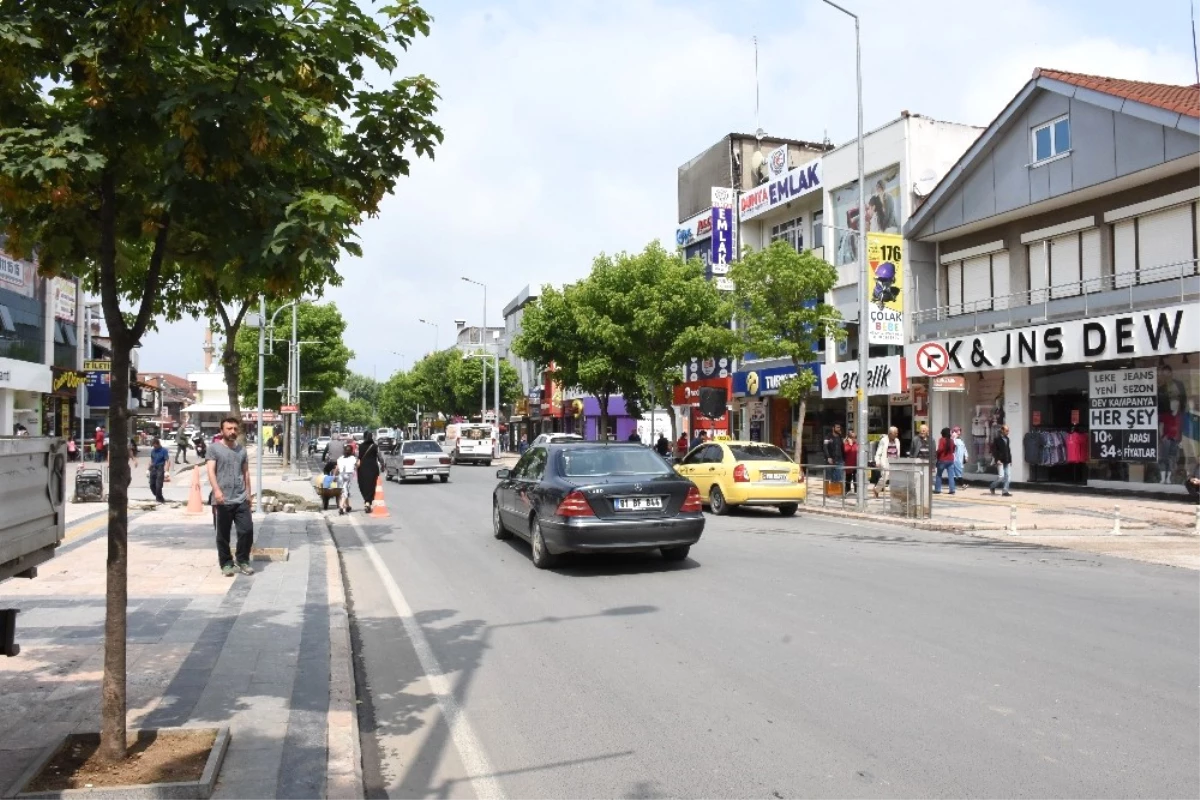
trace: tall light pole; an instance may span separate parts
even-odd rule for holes
[[[866,384],[869,366],[869,334],[868,327],[869,305],[865,200],[863,109],[860,27],[859,17],[831,0],[822,1],[854,19],[856,51],[857,135],[858,188],[859,199],[858,232],[859,287],[858,362],[859,386],[857,392],[857,431],[859,452],[858,464],[864,466],[869,463],[870,455],[868,436],[869,412]],[[857,507],[865,511],[867,502],[866,482],[855,476]]]
[[[257,406],[258,412],[256,441],[257,445],[256,485],[257,489],[255,509],[256,513],[262,513],[263,466],[263,456],[265,445],[263,437],[264,409],[264,374],[265,354],[266,304],[265,297],[260,297],[258,351],[257,378]]]
[[[500,374],[499,365],[499,343],[497,342],[494,364],[494,374],[493,387],[495,420],[494,429],[497,441],[499,437],[499,415],[500,401],[499,378]],[[481,335],[481,345],[486,353],[487,345],[486,339],[488,331],[486,323],[487,287],[484,283],[470,279],[464,276],[461,280],[483,287],[484,302],[483,311],[483,325]],[[483,404],[486,408],[486,397]],[[481,424],[484,420],[481,415]]]
[[[433,352],[438,352],[439,334],[439,329],[437,323],[430,322],[424,319],[418,319],[418,322],[434,327],[435,331],[435,346]]]

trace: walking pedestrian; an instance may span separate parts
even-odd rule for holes
[[[964,486],[968,485],[964,478],[964,469],[968,456],[966,445],[962,438],[962,427],[956,426],[951,429],[951,435],[955,445],[954,468],[953,467],[954,476],[959,485]]]
[[[364,500],[364,512],[370,513],[382,464],[382,460],[372,432],[366,431],[358,451],[358,460],[356,466],[360,491]]]
[[[997,486],[1002,485],[1003,489],[1002,495],[1006,497],[1011,496],[1009,489],[1010,487],[1012,456],[1011,443],[1009,439],[1009,426],[1005,424],[1000,426],[1000,431],[992,442],[992,456],[997,463],[998,477],[989,484],[990,494],[995,495]]]
[[[857,477],[858,449],[854,432],[846,433],[843,445],[843,460],[845,471],[844,491],[848,493],[856,491]]]
[[[948,476],[949,494],[955,494],[954,459],[955,447],[950,427],[942,428],[936,451],[936,468],[933,493],[937,494],[941,492],[943,472]]]
[[[176,443],[176,451],[174,463],[179,465],[182,456],[182,463],[188,463],[187,451],[190,446],[189,438],[183,428],[177,432]]]
[[[75,439],[73,436],[68,439],[67,443],[68,461],[71,462],[75,461],[77,457],[77,444]]]
[[[341,490],[339,498],[339,516],[351,512],[350,499],[350,487],[358,461],[354,454],[352,446],[347,442],[343,447],[343,455],[336,460],[336,472]]]
[[[823,447],[827,465],[832,467],[826,479],[830,482],[842,483],[844,478],[844,471],[845,457],[844,442],[841,424],[835,423],[829,436],[824,440]]]
[[[212,490],[212,503],[216,520],[216,534],[218,558],[223,576],[232,577],[238,572],[247,575],[254,574],[250,561],[254,532],[250,506],[251,486],[249,463],[245,449],[238,441],[239,421],[236,417],[226,417],[221,424],[221,438],[208,446],[206,455],[208,480]],[[237,531],[236,552],[231,554],[230,539],[232,527]]]
[[[688,447],[689,442],[685,433],[681,433],[676,443],[676,457],[682,459],[687,453],[689,448]]]
[[[874,493],[877,498],[882,487],[890,484],[890,466],[891,460],[900,456],[900,449],[899,430],[894,426],[889,428],[887,434],[879,439],[875,454],[875,463],[880,472],[874,487]]]
[[[103,426],[98,425],[95,430],[94,437],[94,444],[95,448],[94,455],[96,463],[103,463],[104,459],[105,439],[105,434]]]
[[[156,437],[152,441],[152,448],[150,452],[149,485],[156,501],[165,504],[166,500],[162,495],[166,467],[170,460],[170,454],[167,448],[163,446],[160,439]]]
[[[635,430],[629,434],[626,441],[633,443],[641,443],[641,438],[639,433]]]
[[[661,456],[666,458],[670,451],[670,443],[665,434],[660,433],[655,445],[656,452]]]
[[[523,456],[528,448],[528,441],[526,435],[522,435],[519,442],[518,447],[518,451],[519,455]]]

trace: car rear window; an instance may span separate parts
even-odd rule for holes
[[[483,440],[490,439],[492,435],[492,429],[489,427],[482,427],[478,428],[467,428],[460,431],[460,438],[472,440]]]
[[[780,448],[769,444],[749,444],[745,445],[730,445],[729,448],[736,461],[740,462],[751,461],[791,461],[790,457]]]
[[[651,449],[635,447],[611,448],[578,446],[573,446],[559,454],[562,474],[566,477],[596,477],[608,475],[655,475],[672,474],[672,469]]]
[[[416,442],[409,442],[403,445],[403,451],[406,453],[441,453],[442,449],[436,442],[428,441],[418,441]]]

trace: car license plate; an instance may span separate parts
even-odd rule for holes
[[[787,473],[781,472],[763,472],[759,474],[762,481],[779,482],[783,482],[787,480]]]
[[[614,508],[618,511],[662,510],[664,500],[660,497],[625,497],[625,498],[614,498]]]

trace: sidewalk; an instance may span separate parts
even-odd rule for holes
[[[219,573],[209,516],[187,516],[182,509],[163,507],[130,518],[128,705],[130,727],[230,727],[231,743],[214,797],[362,797],[362,785],[348,621],[340,569],[326,522],[317,514],[271,514],[256,518],[256,548],[287,548],[288,560],[254,561],[257,574],[229,579]],[[22,609],[16,621],[20,656],[0,660],[0,775],[11,781],[45,748],[70,732],[98,730],[103,651],[105,528],[101,525],[91,532],[71,536],[35,580],[0,583],[0,605]],[[187,484],[171,489],[186,498]]]
[[[1200,570],[1200,543],[1196,506],[1192,503],[1127,497],[1119,498],[1063,492],[1015,490],[1012,497],[991,494],[982,480],[958,489],[955,495],[934,495],[931,519],[909,520],[889,514],[887,500],[869,493],[867,514],[857,513],[854,496],[824,498],[820,481],[809,481],[809,497],[801,512],[870,519],[921,528],[1060,547]],[[1014,510],[1017,536],[1008,533]],[[1119,512],[1119,533],[1113,530]]]

